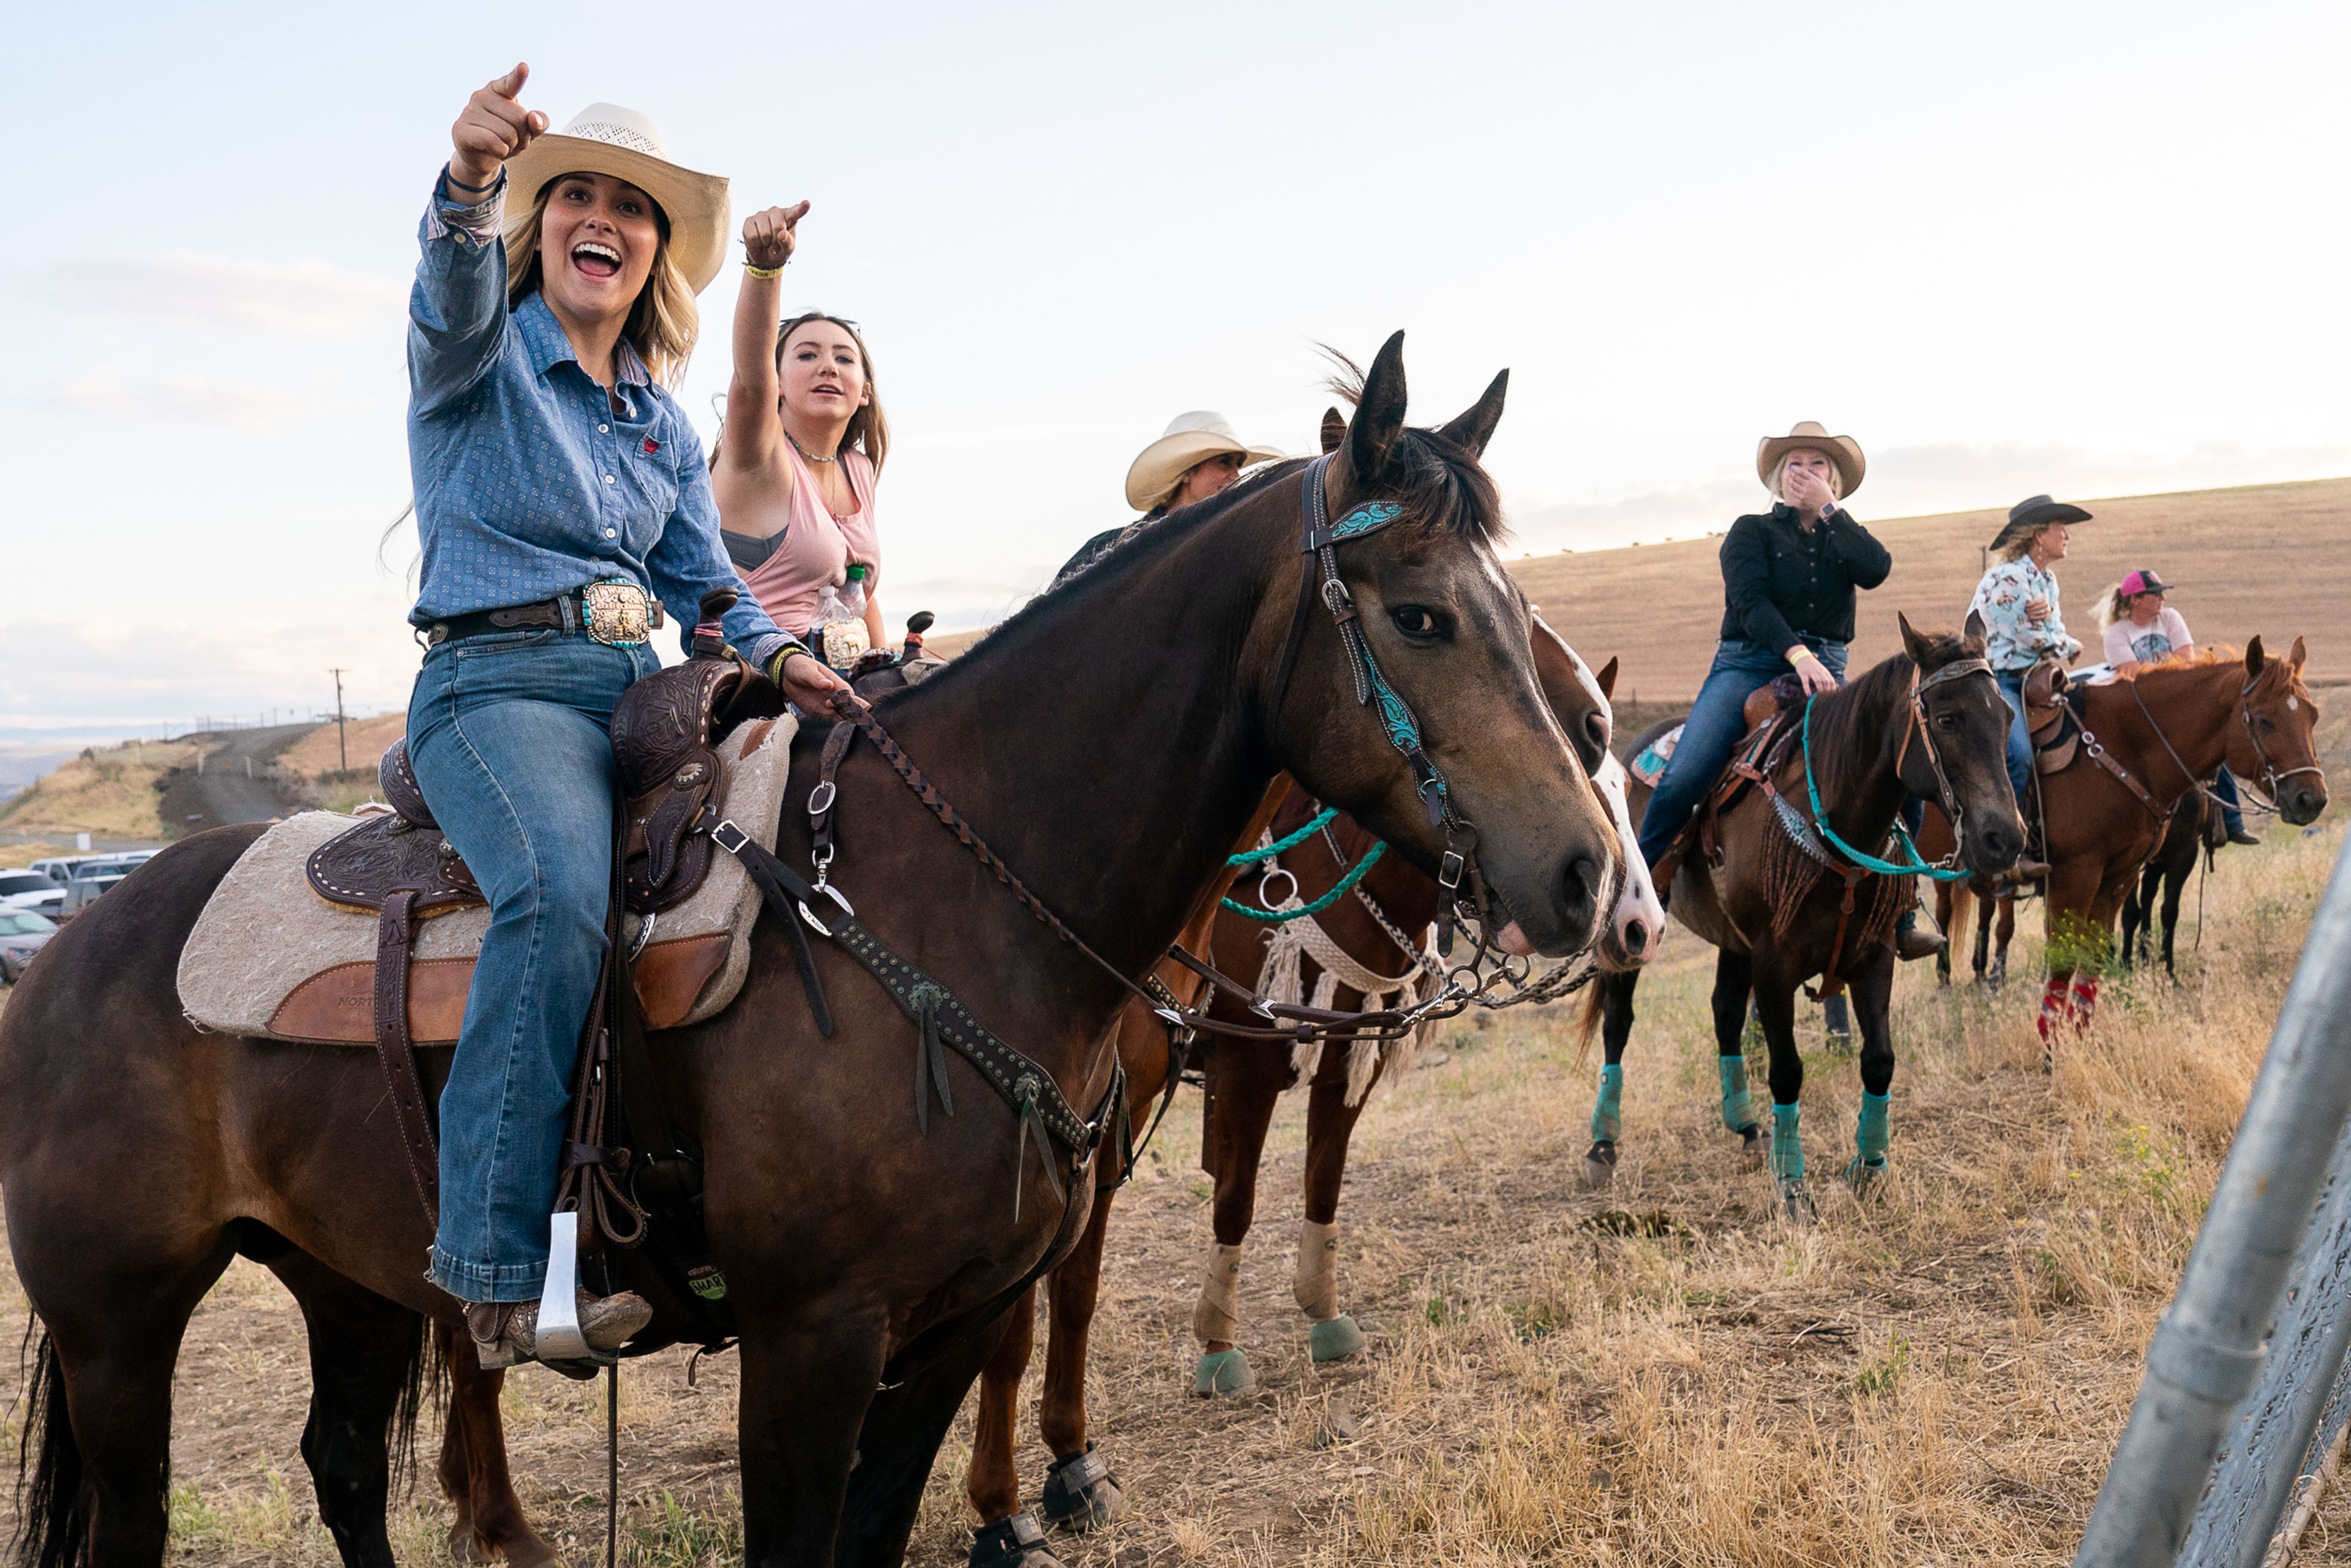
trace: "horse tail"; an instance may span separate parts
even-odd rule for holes
[[[1949,916],[1944,924],[1943,934],[1946,939],[1945,954],[1949,954],[1957,950],[1959,934],[1970,929],[1971,913],[1975,896],[1969,878],[1945,883],[1949,893]]]
[[[25,1406],[20,1441],[16,1501],[19,1522],[14,1556],[18,1568],[74,1568],[86,1562],[92,1516],[92,1500],[82,1458],[71,1428],[63,1368],[49,1333],[37,1315],[28,1320],[19,1364],[21,1372],[26,1354],[34,1361],[32,1375],[24,1380]]]
[[[1594,982],[1585,988],[1583,1005],[1576,1025],[1576,1051],[1575,1065],[1580,1069],[1586,1063],[1593,1040],[1604,1018],[1605,1002],[1604,991],[1612,977],[1604,973],[1595,977]]]
[[[445,1406],[447,1368],[439,1335],[423,1314],[415,1314],[410,1320],[401,1390],[395,1407],[389,1438],[391,1487],[394,1494],[413,1484],[417,1418],[428,1405],[438,1410]]]

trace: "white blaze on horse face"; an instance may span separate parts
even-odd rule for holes
[[[1605,803],[1623,848],[1624,874],[1609,925],[1599,947],[1604,967],[1619,970],[1637,967],[1656,956],[1661,946],[1666,916],[1633,828],[1627,796],[1627,773],[1614,753],[1606,755],[1592,778]]]

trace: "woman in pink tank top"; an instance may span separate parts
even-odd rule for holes
[[[814,311],[775,327],[782,269],[793,251],[796,224],[809,208],[804,203],[756,214],[745,223],[746,270],[733,319],[734,368],[722,440],[714,447],[712,480],[726,546],[747,588],[778,625],[800,635],[809,630],[824,589],[843,586],[851,565],[864,566],[865,624],[872,647],[886,647],[877,597],[880,566],[874,490],[887,448],[887,425],[874,390],[870,357],[853,323]]]

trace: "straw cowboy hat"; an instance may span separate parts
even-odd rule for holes
[[[1133,464],[1125,481],[1125,500],[1138,511],[1147,512],[1169,497],[1185,474],[1198,463],[1227,453],[1240,454],[1244,465],[1282,458],[1286,455],[1275,448],[1248,445],[1238,437],[1223,415],[1207,410],[1182,413],[1170,423],[1162,437],[1144,448]]]
[[[1771,485],[1774,469],[1789,452],[1801,449],[1817,450],[1827,456],[1841,478],[1841,499],[1850,498],[1861,486],[1865,471],[1865,458],[1858,444],[1849,436],[1832,436],[1819,422],[1799,422],[1786,437],[1765,437],[1758,444],[1757,473],[1767,487]]]
[[[659,129],[643,114],[606,101],[588,105],[559,133],[545,133],[506,163],[512,200],[531,203],[549,182],[574,172],[603,173],[626,182],[651,195],[667,220],[669,254],[697,296],[715,277],[725,259],[730,218],[729,184],[726,177],[695,172],[670,161]]]
[[[2026,540],[2052,523],[2074,524],[2089,520],[2093,515],[2076,506],[2054,502],[2050,496],[2044,494],[2029,497],[2011,508],[2009,519],[1991,542],[1990,549],[1996,552],[2011,544]]]

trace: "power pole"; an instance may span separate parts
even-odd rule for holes
[[[330,670],[335,679],[337,696],[336,716],[339,736],[339,753],[340,760],[340,771],[348,773],[349,769],[341,675],[347,672],[341,666]]]

